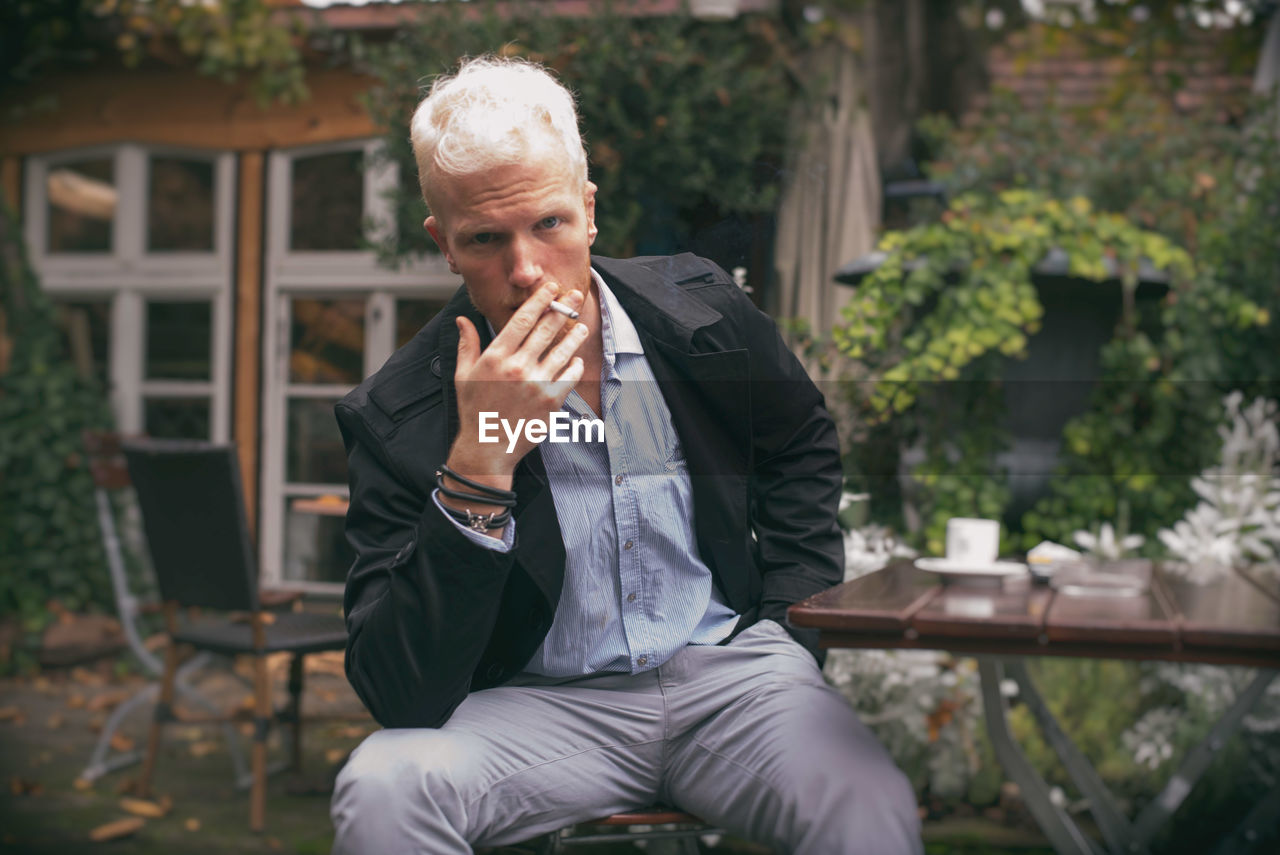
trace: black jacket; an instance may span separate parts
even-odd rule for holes
[[[349,680],[374,717],[386,727],[439,727],[469,692],[501,684],[522,670],[550,628],[561,590],[566,554],[538,448],[521,461],[514,476],[516,543],[507,555],[472,544],[430,501],[435,469],[445,458],[458,427],[454,388],[458,313],[488,330],[462,288],[444,310],[334,408],[348,454],[351,497],[345,532],[357,556],[347,578],[345,604],[349,634],[345,667]],[[835,515],[842,479],[836,432],[821,395],[781,340],[771,319],[757,310],[718,266],[692,255],[624,260],[595,257],[592,261],[636,326],[684,449],[692,482],[697,546],[728,605],[742,615],[738,630],[766,617],[785,625],[786,606],[841,581],[844,553]],[[799,640],[817,655],[812,633],[791,629]]]

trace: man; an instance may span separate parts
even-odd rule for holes
[[[540,67],[516,61],[478,59],[437,83],[413,116],[412,133],[422,188],[432,214],[424,224],[464,286],[439,316],[335,408],[349,455],[351,499],[346,532],[357,554],[346,588],[348,679],[384,728],[355,750],[337,781],[332,808],[339,853],[454,853],[526,839],[583,820],[663,801],[780,851],[820,855],[921,851],[913,791],[881,746],[821,677],[812,639],[784,629],[786,606],[840,581],[843,549],[834,516],[841,480],[836,432],[819,394],[775,331],[718,267],[690,255],[622,261],[593,256],[595,198],[571,96]],[[557,418],[604,426],[568,442],[552,434]]]

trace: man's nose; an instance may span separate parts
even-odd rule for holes
[[[531,289],[541,284],[543,273],[536,249],[528,240],[517,237],[510,244],[509,271],[509,278],[512,285],[519,288]]]

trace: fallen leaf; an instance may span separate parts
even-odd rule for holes
[[[95,842],[102,842],[116,839],[134,834],[145,825],[145,820],[140,817],[126,817],[97,827],[89,832],[89,839]]]
[[[95,687],[100,687],[106,684],[105,678],[99,673],[94,672],[80,666],[73,668],[70,675],[72,680],[80,684]]]
[[[51,730],[60,729],[64,722],[64,716],[59,713],[51,714],[46,721],[46,727]]]
[[[87,723],[88,728],[92,733],[97,734],[101,732],[105,724],[106,716],[101,714],[97,714],[90,717]]]
[[[319,692],[319,696],[322,701],[326,703],[332,703],[336,701],[337,697],[337,693],[332,690],[323,690]]]
[[[187,831],[192,832],[200,831],[201,823],[199,819],[191,816],[184,821],[184,827]]]
[[[127,700],[130,694],[127,690],[115,690],[96,695],[87,702],[86,709],[91,712],[101,712],[110,710]]]
[[[333,735],[339,738],[360,739],[364,738],[368,733],[368,729],[358,725],[350,725],[336,728],[332,731]]]
[[[66,704],[69,709],[79,709],[84,707],[86,703],[86,700],[83,694],[78,693],[74,693],[68,696]]]
[[[0,707],[0,721],[8,721],[17,719],[23,716],[23,712],[18,706],[10,706]]]
[[[32,684],[35,689],[42,693],[47,693],[53,691],[53,685],[49,678],[43,676],[39,676],[34,679]]]
[[[283,849],[283,842],[279,839],[275,837],[267,837],[265,841],[268,848],[273,850],[278,851]]]
[[[136,744],[134,740],[126,735],[117,731],[110,737],[110,744],[113,750],[121,752],[128,752],[134,749]]]
[[[43,794],[43,784],[37,781],[22,778],[18,776],[12,776],[10,779],[10,791],[13,796],[22,796],[26,795],[37,796]]]
[[[307,673],[312,674],[320,673],[341,676],[345,675],[344,653],[339,650],[309,655],[305,660],[305,669]]]
[[[337,748],[327,749],[325,753],[325,758],[326,762],[332,765],[340,762],[346,757],[349,752],[343,749]]]
[[[167,633],[156,633],[144,640],[143,645],[149,652],[155,652],[167,646],[169,641]]]
[[[189,751],[192,756],[198,758],[206,756],[218,750],[220,746],[218,742],[214,741],[201,741],[189,744]]]
[[[154,800],[167,812],[172,809],[173,803],[172,797],[167,793]]]
[[[142,799],[126,797],[120,800],[119,805],[125,811],[136,816],[147,818],[159,818],[164,816],[166,811],[163,806],[155,802]]]
[[[87,778],[79,777],[73,781],[73,788],[79,792],[85,792],[93,788],[93,782]]]

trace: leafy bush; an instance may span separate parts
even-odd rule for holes
[[[1215,334],[1258,323],[1257,306],[1243,297],[1216,288],[1196,271],[1188,254],[1157,233],[1137,227],[1122,215],[1099,212],[1082,196],[1062,202],[1031,191],[1007,190],[994,197],[971,194],[956,199],[938,222],[886,234],[879,245],[885,259],[861,284],[834,333],[834,345],[855,363],[847,387],[860,423],[885,425],[899,448],[920,443],[925,457],[912,471],[915,506],[921,510],[924,547],[939,553],[947,519],[953,516],[1000,517],[1010,495],[994,459],[1007,440],[996,427],[1003,404],[999,382],[1007,358],[1022,358],[1042,321],[1043,309],[1032,281],[1033,267],[1052,252],[1063,255],[1071,277],[1096,282],[1117,278],[1122,282],[1125,308],[1115,338],[1102,352],[1103,383],[1098,384],[1090,411],[1066,428],[1067,459],[1052,496],[1023,520],[1030,537],[1069,540],[1070,532],[1116,516],[1114,503],[1129,501],[1133,518],[1152,531],[1182,511],[1189,499],[1188,478],[1157,479],[1151,474],[1182,466],[1195,473],[1204,454],[1191,427],[1198,419],[1210,433],[1216,397],[1205,408],[1200,386],[1173,382],[1173,372],[1185,363],[1164,337],[1148,333],[1132,302],[1143,263],[1167,273],[1177,298],[1164,309],[1163,328],[1187,331],[1206,326]],[[876,451],[855,450],[852,468],[860,474],[874,469]]]
[[[386,139],[389,156],[400,165],[403,185],[394,196],[398,227],[395,238],[382,247],[388,260],[435,251],[421,224],[427,213],[413,179],[417,173],[408,139],[407,122],[423,92],[419,86],[438,74],[454,70],[459,57],[490,53],[531,58],[552,67],[576,96],[590,158],[591,179],[600,187],[596,213],[600,234],[595,248],[606,254],[626,255],[680,245],[698,226],[731,216],[772,211],[788,128],[784,120],[799,92],[786,74],[790,37],[771,16],[742,16],[735,21],[710,24],[683,14],[632,17],[619,11],[627,4],[617,3],[583,17],[550,15],[535,5],[514,5],[504,14],[443,3],[420,26],[403,28],[389,43],[372,46],[356,42],[346,47],[359,65],[381,80],[369,99],[372,115],[391,130]]]
[[[27,262],[19,228],[8,212],[0,212],[0,429],[0,615],[17,615],[28,632],[39,630],[47,619],[46,601],[56,599],[71,611],[110,605],[112,592],[97,525],[92,484],[80,452],[82,428],[107,428],[111,421],[105,393],[94,381],[81,377],[64,351],[55,324],[53,307]]]

